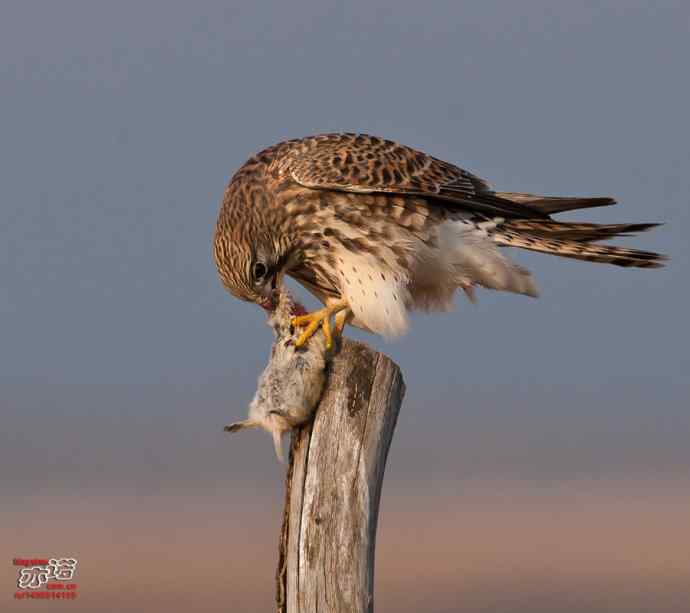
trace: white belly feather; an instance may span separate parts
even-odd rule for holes
[[[492,289],[537,296],[537,289],[529,271],[512,261],[501,252],[488,231],[495,226],[495,222],[476,223],[462,220],[444,221],[438,226],[436,246],[432,248],[420,241],[414,239],[405,243],[409,261],[408,270],[402,269],[395,258],[387,252],[381,260],[368,253],[353,253],[347,250],[338,250],[336,254],[337,270],[343,297],[347,299],[354,314],[352,324],[387,337],[403,335],[408,329],[408,310],[416,309],[436,311],[451,309],[454,292],[461,287],[469,292],[476,285]]]

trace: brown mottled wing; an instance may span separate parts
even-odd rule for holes
[[[365,193],[375,192],[417,195],[448,202],[448,206],[484,215],[525,218],[530,217],[544,218],[548,216],[529,207],[497,196],[486,181],[456,166],[395,142],[367,135],[345,134],[328,134],[293,141],[286,154],[276,161],[281,173],[289,173],[294,181],[305,187]]]

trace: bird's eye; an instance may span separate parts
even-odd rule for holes
[[[253,267],[253,271],[254,279],[258,281],[262,279],[266,275],[267,269],[266,265],[260,262],[256,262]]]

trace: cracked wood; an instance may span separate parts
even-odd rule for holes
[[[333,613],[373,612],[374,556],[379,502],[386,459],[405,389],[399,368],[388,358],[363,344],[344,339],[341,350],[331,363],[327,382],[314,422],[298,430],[293,436],[289,467],[286,479],[286,493],[277,578],[277,604],[279,613],[314,613],[318,611]]]

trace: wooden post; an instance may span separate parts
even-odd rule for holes
[[[314,421],[294,433],[286,482],[286,492],[277,577],[277,603],[279,613],[373,613],[374,559],[378,509],[386,459],[405,389],[400,369],[390,359],[361,343],[343,339],[342,348],[332,361],[325,388]]]

